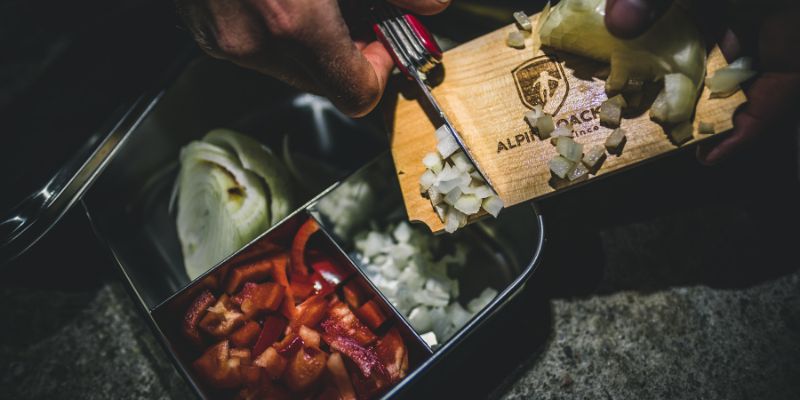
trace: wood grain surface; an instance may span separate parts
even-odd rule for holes
[[[504,45],[507,33],[517,28],[511,25],[454,48],[444,54],[444,79],[432,92],[491,181],[506,207],[552,194],[569,186],[586,184],[602,176],[636,165],[646,160],[679,149],[669,139],[661,126],[651,121],[647,111],[624,119],[620,126],[627,131],[627,141],[620,156],[609,155],[597,174],[581,182],[552,184],[548,163],[557,153],[554,146],[535,137],[523,117],[535,103],[545,103],[544,109],[562,124],[569,122],[573,124],[575,140],[586,148],[593,144],[602,145],[612,130],[601,125],[599,119],[599,106],[607,98],[603,80],[593,77],[607,65],[598,62],[544,48],[533,54],[532,39],[527,39],[526,49],[518,50]],[[419,193],[419,178],[424,171],[422,157],[436,148],[435,127],[418,101],[398,96],[392,129],[391,149],[409,219],[425,223],[435,233],[444,227],[428,200]],[[747,100],[741,90],[728,98],[711,99],[708,89],[704,87],[696,108],[694,138],[681,146],[688,146],[713,136],[698,133],[697,125],[700,121],[713,123],[716,133],[732,129],[732,116],[737,107]],[[707,75],[727,64],[719,49],[715,47],[708,56]],[[542,82],[547,82],[548,91],[541,92]]]

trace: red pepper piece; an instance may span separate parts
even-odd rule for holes
[[[355,314],[369,327],[374,330],[376,330],[382,326],[387,320],[387,318],[374,298],[355,310]]]
[[[315,289],[313,280],[311,276],[298,273],[293,271],[289,276],[290,285],[295,301],[303,301],[313,294]]]
[[[239,290],[244,282],[256,282],[266,280],[270,275],[273,267],[272,264],[272,259],[262,259],[247,265],[243,265],[232,269],[228,274],[225,285],[225,291],[230,294],[232,294]]]
[[[307,390],[319,380],[326,367],[327,354],[319,349],[305,347],[299,351],[290,359],[283,377],[288,387],[295,392],[301,392]]]
[[[374,350],[363,346],[353,339],[342,336],[325,334],[321,336],[333,351],[339,352],[350,359],[359,369],[363,377],[368,378],[376,375],[382,378],[388,378],[388,373],[385,367],[380,360]]]
[[[315,327],[324,318],[328,309],[328,302],[325,295],[321,294],[318,294],[311,297],[296,307],[297,312],[295,318],[289,323],[294,331],[299,331],[300,326]]]
[[[239,367],[239,372],[241,379],[242,384],[247,385],[253,385],[258,384],[261,378],[262,373],[262,369],[260,367],[248,365],[243,365]]]
[[[261,329],[259,324],[254,321],[248,321],[245,325],[234,332],[229,338],[234,346],[241,347],[251,347],[254,343],[258,336]]]
[[[330,283],[334,286],[338,285],[349,277],[354,271],[351,269],[346,269],[339,266],[328,260],[317,260],[312,263],[312,268],[315,272],[320,274],[324,280]]]
[[[280,355],[274,347],[269,347],[252,363],[255,365],[264,369],[269,378],[275,380],[279,378],[283,373],[286,367],[288,361],[284,357]]]
[[[296,313],[295,306],[295,301],[294,294],[289,282],[287,272],[287,267],[288,261],[287,257],[284,256],[273,259],[273,279],[279,284],[285,287],[284,300],[280,307],[281,313],[288,319],[293,319]]]
[[[246,318],[249,318],[261,312],[277,310],[283,300],[285,291],[285,287],[275,283],[269,282],[258,284],[247,282],[238,294],[233,297],[232,301],[239,305]]]
[[[344,336],[356,340],[360,345],[367,346],[377,341],[377,336],[366,326],[360,321],[347,305],[335,299],[328,310],[327,318],[322,322],[322,326],[325,332],[330,335]]]
[[[305,262],[305,256],[306,244],[312,235],[319,230],[319,226],[314,219],[310,218],[303,223],[294,237],[291,249],[291,258],[293,270],[301,274],[307,275],[309,274],[309,270]]]
[[[202,339],[198,327],[199,322],[206,311],[216,300],[216,299],[210,291],[204,290],[193,302],[186,313],[183,320],[182,329],[185,336],[194,344],[199,346],[202,345]]]
[[[230,300],[227,294],[222,294],[213,307],[209,308],[207,313],[199,323],[199,328],[216,338],[222,338],[227,336],[237,328],[244,322],[244,315],[236,309]]]
[[[239,386],[242,380],[239,368],[240,364],[238,360],[230,358],[229,351],[229,342],[225,340],[211,347],[198,359],[193,364],[193,369],[203,381],[216,388],[233,388]]]
[[[328,370],[338,390],[341,400],[357,400],[356,395],[348,372],[340,353],[335,352],[329,356],[327,363]]]
[[[273,346],[279,355],[287,357],[294,353],[304,346],[303,340],[298,335],[294,334],[290,334],[285,337],[282,341],[274,344]]]
[[[359,372],[355,371],[350,374],[352,383],[359,399],[370,399],[380,397],[380,395],[388,389],[390,385],[388,381],[375,375],[369,378],[364,378]]]
[[[362,286],[357,280],[351,280],[342,287],[342,292],[345,302],[351,307],[355,309],[359,307],[363,304],[369,299],[370,295]]]
[[[252,352],[253,355],[259,355],[268,347],[278,340],[283,333],[287,325],[287,321],[279,316],[272,315],[265,317],[262,328]]]
[[[375,346],[375,350],[378,357],[387,370],[390,381],[393,384],[405,377],[408,370],[408,353],[402,337],[396,328],[392,328],[379,340]]]

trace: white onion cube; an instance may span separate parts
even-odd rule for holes
[[[559,178],[565,179],[570,170],[574,167],[575,163],[567,159],[562,156],[557,156],[550,160],[549,164],[549,168],[552,173]]]
[[[572,138],[566,137],[560,137],[557,141],[556,148],[559,154],[565,158],[571,161],[576,162],[580,161],[583,153],[583,145],[575,142]]]
[[[497,195],[493,195],[482,200],[482,208],[491,215],[496,218],[504,206],[502,201]]]
[[[626,137],[626,132],[622,128],[618,128],[613,131],[607,138],[604,144],[609,153],[615,154],[619,154],[624,144]]]

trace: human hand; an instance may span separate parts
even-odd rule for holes
[[[705,33],[707,38],[717,42],[727,59],[731,61],[741,56],[753,57],[759,74],[743,86],[748,102],[735,114],[733,131],[719,142],[711,145],[702,144],[698,149],[698,159],[705,164],[714,164],[744,148],[751,142],[768,134],[788,118],[792,118],[797,122],[797,114],[791,112],[800,99],[800,57],[796,47],[800,40],[800,4],[792,1],[738,2],[746,9],[736,9],[731,2],[719,0],[698,1],[698,24]],[[621,38],[633,38],[645,32],[669,7],[671,0],[607,0],[605,22],[610,32]]]
[[[213,57],[229,60],[239,65],[276,77],[302,90],[325,95],[342,111],[352,116],[363,116],[375,107],[382,95],[390,73],[394,66],[392,58],[382,44],[373,39],[369,24],[348,23],[357,5],[351,0],[176,0],[178,11],[201,48]],[[449,5],[449,0],[388,0],[397,6],[422,15],[438,13]]]

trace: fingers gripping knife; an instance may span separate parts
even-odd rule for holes
[[[433,37],[417,18],[390,5],[381,0],[376,0],[370,4],[370,9],[374,22],[373,29],[377,37],[384,45],[392,56],[397,66],[406,77],[416,83],[439,121],[433,121],[438,125],[444,126],[454,138],[456,142],[487,184],[492,188],[492,183],[476,161],[464,141],[434,97],[430,89],[426,74],[442,62],[443,53]]]

